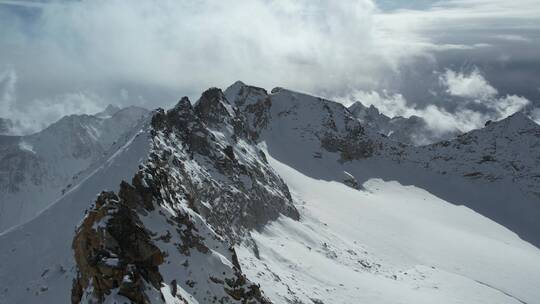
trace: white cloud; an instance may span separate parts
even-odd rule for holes
[[[351,104],[352,102],[359,101],[363,104],[368,106],[372,105],[378,108],[380,112],[390,117],[402,116],[407,118],[414,115],[424,118],[429,127],[436,133],[443,133],[455,131],[455,130],[466,131],[481,127],[489,118],[481,113],[466,109],[460,109],[452,113],[441,107],[434,105],[429,105],[422,108],[410,103],[401,94],[389,94],[386,92],[380,93],[373,91],[369,92],[363,91],[355,91],[347,96],[335,99],[346,104]]]
[[[530,104],[529,100],[523,97],[515,95],[497,96],[498,92],[482,75],[479,69],[475,68],[469,74],[456,72],[452,70],[448,70],[440,77],[440,81],[448,94],[454,96],[466,98],[463,102],[471,102],[480,105],[485,108],[485,113],[494,115],[493,119],[497,120],[508,116],[522,109],[526,106]]]
[[[530,118],[536,122],[538,124],[540,124],[540,108],[535,108],[531,111],[530,116]]]
[[[421,58],[431,59],[429,53],[452,50],[468,50],[487,46],[481,43],[465,44],[437,43],[419,33],[413,22],[406,20],[397,27],[388,27],[381,18],[387,14],[379,11],[372,0],[330,1],[292,0],[214,1],[206,0],[184,1],[162,0],[128,1],[128,0],[56,1],[37,9],[40,13],[29,23],[12,15],[0,16],[0,47],[11,50],[0,58],[0,64],[12,64],[26,82],[43,84],[58,90],[73,91],[74,86],[85,90],[113,86],[123,87],[127,83],[135,86],[187,93],[198,92],[210,86],[226,86],[238,79],[263,87],[284,86],[315,93],[324,91],[336,94],[355,88],[378,89],[385,80],[399,73],[400,66]],[[51,71],[43,74],[37,71]]]
[[[334,99],[348,106],[357,101],[359,101],[366,106],[373,106],[378,107],[379,111],[390,117],[400,116],[409,117],[416,114],[416,110],[407,103],[406,99],[400,94],[391,94],[384,90],[380,93],[376,91],[362,91],[358,90],[343,99],[339,97]]]
[[[467,98],[481,99],[490,98],[497,95],[498,91],[488,83],[486,79],[481,74],[477,68],[468,74],[456,72],[448,69],[440,78],[442,84],[447,87],[446,92],[452,95]]]
[[[149,99],[147,106],[166,106],[182,95],[194,97],[210,85],[224,87],[239,79],[264,87],[283,86],[322,95],[343,95],[357,90],[371,92],[396,83],[403,66],[421,60],[423,66],[435,63],[435,54],[494,49],[493,40],[507,41],[528,38],[502,29],[540,28],[534,21],[540,13],[540,7],[532,0],[510,2],[499,0],[490,1],[480,0],[438,2],[427,10],[395,10],[390,13],[379,10],[373,0],[332,1],[328,0],[283,0],[223,1],[201,0],[184,1],[168,0],[146,0],[134,2],[127,0],[37,1],[0,1],[0,67],[10,65],[19,74],[17,103],[13,106],[19,112],[29,104],[40,100],[59,104],[59,96],[69,96],[70,92],[81,92],[90,102],[89,108],[115,102],[114,97],[125,103]],[[461,81],[470,80],[471,84],[461,88],[454,86],[454,93],[479,95],[493,95],[477,75],[466,75]],[[1,10],[6,4],[30,7],[32,14],[15,15],[12,10]],[[484,35],[470,40],[462,39],[464,29]],[[156,98],[157,92],[166,92],[166,98]],[[455,39],[439,38],[452,33]]]
[[[337,98],[338,101],[348,104],[359,101],[368,106],[373,105],[386,115],[390,117],[400,116],[407,117],[414,115],[424,118],[430,128],[436,132],[446,132],[456,130],[464,132],[483,127],[487,120],[497,121],[503,119],[516,112],[521,110],[530,104],[529,100],[521,96],[509,95],[498,97],[497,92],[482,76],[479,70],[475,69],[469,74],[458,73],[448,69],[441,77],[441,81],[450,95],[457,96],[464,99],[454,101],[458,103],[454,111],[450,111],[440,106],[433,104],[421,107],[409,102],[400,94],[390,94],[384,90],[382,94],[375,91],[356,91],[343,98]],[[530,115],[540,119],[540,110],[537,109]],[[470,107],[472,105],[482,106],[482,109]]]
[[[523,36],[522,35],[510,34],[501,34],[497,35],[494,35],[493,38],[501,40],[516,42],[531,42],[531,39]]]
[[[15,89],[17,78],[16,72],[13,69],[9,68],[2,71],[0,71],[0,113],[4,114],[8,114],[15,100]],[[7,116],[3,118],[8,118]]]
[[[41,130],[49,124],[57,120],[66,115],[75,114],[95,113],[101,110],[101,106],[104,102],[100,97],[94,94],[86,92],[65,93],[48,98],[39,99],[35,99],[28,103],[20,103],[17,98],[16,90],[17,80],[17,73],[12,69],[6,69],[0,73],[0,118],[6,118],[11,120],[13,124],[13,128],[8,132],[14,135],[29,134]]]
[[[140,1],[135,4],[126,0],[95,0],[83,1],[56,2],[45,6],[34,30],[37,39],[11,38],[22,34],[6,20],[4,40],[12,40],[16,49],[11,58],[4,56],[3,60],[12,60],[17,70],[30,70],[24,66],[32,65],[48,71],[55,66],[62,66],[62,74],[51,73],[48,78],[74,78],[92,82],[127,81],[175,89],[179,88],[202,89],[212,85],[225,86],[239,79],[266,86],[283,85],[311,91],[322,84],[329,88],[374,85],[381,72],[393,68],[399,57],[407,56],[405,51],[396,52],[394,47],[388,46],[376,30],[372,19],[377,10],[371,0],[333,1],[284,0],[224,1],[199,0],[195,1]],[[38,81],[48,81],[44,75],[35,75]]]

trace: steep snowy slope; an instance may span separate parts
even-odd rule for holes
[[[60,196],[80,178],[78,174],[103,156],[106,151],[110,149],[118,138],[133,127],[148,111],[142,108],[130,107],[120,110],[108,107],[109,112],[106,116],[101,113],[95,116],[89,115],[73,115],[65,117],[42,131],[28,136],[0,136],[0,194],[2,198],[0,202],[0,232],[30,219]]]
[[[459,130],[442,131],[431,129],[423,118],[414,115],[407,118],[399,116],[391,118],[379,112],[377,108],[372,105],[369,107],[364,106],[361,102],[356,102],[348,107],[349,111],[366,126],[382,134],[386,135],[390,139],[397,142],[418,146],[425,145],[454,138],[461,133]]]
[[[266,294],[276,303],[535,303],[539,303],[540,295],[540,250],[521,240],[509,230],[467,208],[453,205],[420,188],[375,178],[363,182],[363,190],[356,190],[341,183],[310,177],[270,157],[269,161],[289,186],[301,215],[301,222],[296,222],[283,218],[253,236],[258,248],[258,259],[248,247],[239,251],[240,261],[246,274],[261,285]],[[354,161],[338,168],[359,176],[383,166],[392,171],[397,170],[422,175],[421,171],[380,162],[371,164]],[[311,161],[313,166],[320,166],[327,162],[320,159]]]

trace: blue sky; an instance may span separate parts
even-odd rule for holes
[[[66,114],[97,111],[109,103],[121,105],[137,104],[148,107],[169,106],[185,94],[193,98],[209,86],[225,87],[237,80],[267,88],[281,86],[341,100],[348,97],[379,95],[379,99],[366,100],[384,109],[400,98],[405,101],[403,113],[419,113],[428,116],[427,107],[433,106],[450,116],[473,110],[476,121],[460,122],[464,130],[479,126],[482,119],[499,119],[508,113],[499,107],[534,111],[540,104],[540,0],[505,1],[501,0],[395,1],[350,0],[344,1],[316,0],[191,1],[147,0],[134,2],[126,0],[38,1],[0,0],[0,115],[19,121],[21,133],[34,131]],[[492,86],[498,93],[481,100],[452,94],[446,77],[449,71],[459,76],[455,78],[474,91],[482,84],[487,91]]]

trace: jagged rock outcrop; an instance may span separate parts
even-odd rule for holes
[[[118,295],[126,298],[135,303],[151,303],[147,289],[159,290],[163,280],[158,270],[158,266],[163,263],[164,259],[163,253],[152,243],[149,232],[143,226],[136,212],[136,208],[145,208],[145,205],[133,206],[142,203],[152,203],[143,201],[136,189],[123,182],[118,196],[112,192],[103,192],[98,198],[94,207],[89,213],[80,227],[73,242],[73,246],[76,262],[79,268],[79,276],[74,282],[72,297],[72,303],[90,302],[94,299],[102,303],[115,289]],[[92,285],[92,292],[87,292],[89,285]]]
[[[247,132],[245,117],[230,104],[219,88],[205,91],[194,107],[185,97],[170,111],[157,110],[151,119],[152,147],[148,159],[130,184],[123,182],[118,195],[107,192],[102,193],[78,230],[73,245],[79,274],[73,285],[72,294],[73,302],[90,299],[100,302],[117,297],[124,298],[136,303],[164,302],[171,297],[190,303],[190,297],[201,303],[269,303],[260,290],[243,275],[235,253],[230,244],[249,239],[249,230],[262,228],[265,224],[281,215],[299,219],[287,186],[268,164],[263,151],[258,148],[251,132]]]
[[[135,176],[131,184],[122,182],[118,195],[112,192],[102,192],[78,230],[73,242],[73,247],[78,270],[78,277],[73,281],[72,296],[72,303],[115,301],[137,303],[172,303],[171,299],[175,299],[183,303],[191,303],[191,298],[195,298],[201,303],[270,303],[260,292],[259,286],[249,282],[242,272],[234,251],[227,242],[212,231],[203,220],[190,210],[185,200],[179,201],[169,199],[166,190],[160,184],[167,176],[157,176],[150,178],[149,172],[157,173],[150,168],[146,168]],[[222,262],[225,257],[231,264]]]
[[[276,219],[281,213],[297,220],[299,216],[294,206],[287,186],[268,164],[263,151],[257,147],[256,143],[252,138],[252,133],[247,131],[245,117],[233,108],[219,89],[211,89],[203,93],[195,107],[184,97],[170,112],[158,111],[152,119],[155,135],[155,144],[156,157],[153,161],[159,164],[161,158],[174,164],[175,170],[168,173],[176,178],[182,187],[182,191],[189,194],[193,209],[198,212],[221,234],[233,240],[237,234],[242,234],[243,228],[250,229],[260,228],[269,221]]]

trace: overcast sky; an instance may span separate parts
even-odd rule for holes
[[[211,86],[226,87],[237,80],[269,89],[280,86],[333,98],[347,104],[355,100],[375,105],[389,115],[419,115],[428,119],[433,127],[442,129],[456,127],[465,131],[479,127],[488,119],[499,119],[524,108],[540,121],[540,23],[540,0],[456,0],[438,1],[342,0],[236,0],[136,1],[124,0],[51,1],[0,1],[0,116],[17,121],[17,132],[33,132],[67,114],[97,112],[109,103],[123,106],[133,104],[150,108],[171,106],[184,94],[195,100],[202,90]]]

